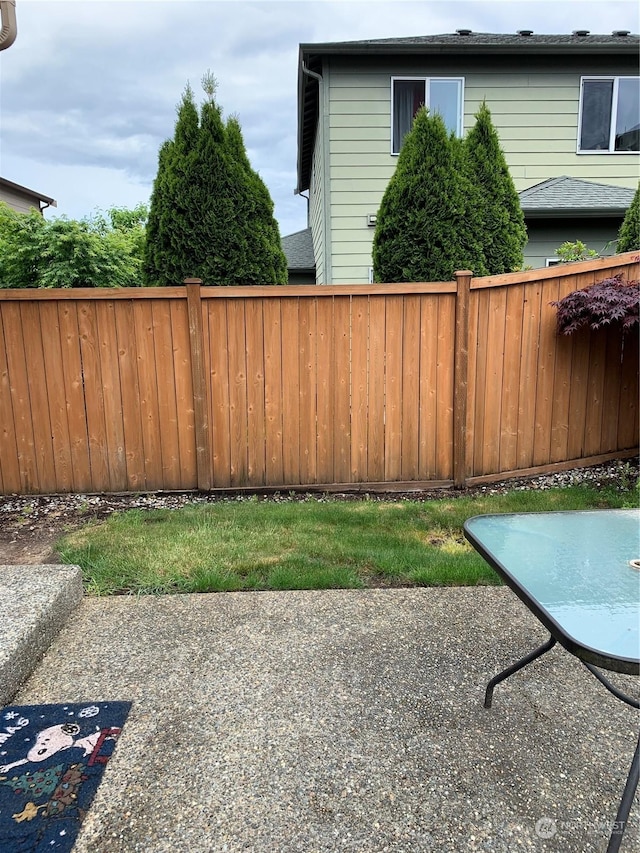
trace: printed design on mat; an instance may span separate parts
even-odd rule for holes
[[[111,756],[131,706],[131,702],[94,703],[8,707],[0,710],[0,850],[4,853],[40,853],[45,850],[60,853],[71,850],[83,819],[96,791],[105,767]]]

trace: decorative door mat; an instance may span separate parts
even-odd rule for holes
[[[5,853],[37,853],[70,851],[75,841],[82,821],[93,799],[102,775],[131,707],[131,702],[89,702],[80,704],[59,704],[24,706],[11,706],[0,709],[0,852]]]

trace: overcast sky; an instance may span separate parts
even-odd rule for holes
[[[58,207],[46,214],[81,218],[98,209],[148,202],[157,167],[157,152],[163,140],[173,135],[177,106],[187,81],[201,100],[200,78],[210,68],[219,82],[217,100],[225,113],[239,116],[249,157],[271,192],[282,236],[306,227],[306,200],[293,195],[296,182],[297,71],[298,45],[304,43],[451,33],[462,26],[480,32],[514,32],[525,27],[539,33],[569,33],[581,27],[595,33],[610,33],[616,29],[640,30],[636,0],[552,0],[520,0],[417,2],[398,0],[280,0],[163,0],[66,0],[17,0],[18,35],[14,45],[0,53],[0,176],[57,199]]]

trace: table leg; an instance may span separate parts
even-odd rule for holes
[[[607,853],[618,853],[635,794],[638,786],[640,774],[640,738],[639,738],[626,783],[614,826],[607,849]]]
[[[490,680],[486,688],[484,706],[486,708],[490,708],[492,704],[493,691],[496,685],[544,654],[552,648],[556,644],[556,640],[552,635],[547,642],[511,666],[501,672]]]
[[[640,710],[640,702],[624,693],[616,687],[606,678],[602,674],[596,667],[585,661],[581,661],[584,665],[597,679],[602,684],[617,698],[634,708]]]

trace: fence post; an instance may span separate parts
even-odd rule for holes
[[[454,486],[459,487],[464,487],[466,483],[467,438],[466,431],[468,388],[468,348],[469,326],[469,297],[472,272],[468,270],[455,272],[457,286],[455,328],[454,357],[454,399],[453,472]]]
[[[211,463],[209,425],[208,386],[205,369],[203,327],[202,323],[201,280],[196,278],[188,278],[183,281],[186,287],[192,374],[196,452],[197,486],[199,490],[206,491],[211,488]]]

